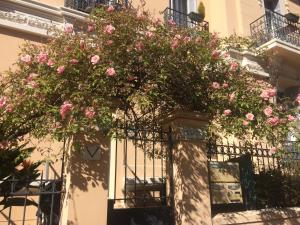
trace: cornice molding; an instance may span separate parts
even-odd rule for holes
[[[88,14],[79,11],[64,7],[56,7],[30,0],[1,0],[0,11],[0,26],[9,29],[16,30],[20,32],[28,33],[39,36],[46,37],[50,37],[49,29],[55,28],[56,29],[62,29],[65,23],[84,22],[88,16]]]

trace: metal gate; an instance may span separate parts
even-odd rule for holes
[[[165,225],[172,225],[174,220],[173,209],[173,188],[172,141],[171,130],[166,132],[162,129],[156,130],[131,129],[127,127],[121,133],[117,133],[111,146],[110,169],[109,196],[108,205],[108,225],[150,225],[154,224]]]

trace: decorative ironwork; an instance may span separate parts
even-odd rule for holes
[[[65,0],[65,6],[68,7],[81,11],[86,12],[91,12],[92,9],[97,6],[102,5],[112,5],[121,7],[123,6],[128,7],[129,5],[129,4],[128,0]]]
[[[250,24],[251,35],[256,42],[258,46],[262,45],[273,39],[277,39],[299,47],[300,47],[300,24],[298,23],[292,22],[282,15],[278,13],[268,10],[266,10],[265,14]]]
[[[62,183],[63,185],[62,179],[44,179],[42,175],[39,180],[30,180],[8,179],[0,181],[0,206],[2,206],[0,210],[2,219],[1,224],[13,225],[17,220],[19,224],[25,224],[50,225],[58,225],[60,220],[61,200],[63,192]],[[7,222],[3,221],[4,218]]]
[[[204,31],[208,31],[209,29],[209,23],[206,21],[198,22],[191,19],[190,19],[189,15],[171,8],[166,8],[164,11],[164,18],[165,22],[173,22],[182,27],[199,27]]]
[[[112,147],[113,162],[110,169],[114,173],[110,185],[114,187],[112,191],[114,197],[109,199],[108,224],[112,225],[119,224],[131,224],[134,220],[138,224],[148,224],[149,217],[157,219],[157,224],[173,224],[174,215],[172,210],[174,205],[173,198],[174,192],[173,188],[172,157],[172,147],[171,130],[167,132],[160,130],[153,129],[149,130],[145,129],[134,129],[127,127],[119,129],[119,133],[116,133],[115,139],[115,143]]]
[[[243,204],[226,204],[212,205],[212,208],[215,213],[219,212],[234,211],[275,207],[285,207],[300,206],[300,142],[288,142],[283,146],[286,150],[286,154],[276,155],[268,146],[254,145],[228,144],[220,144],[210,141],[208,145],[208,161],[209,165],[219,162],[223,165],[224,163],[229,165],[233,163],[238,163],[239,167],[240,184],[242,190]]]

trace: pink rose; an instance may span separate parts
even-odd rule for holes
[[[269,98],[269,92],[267,90],[263,90],[261,94],[260,93],[260,97],[264,99],[264,100],[268,100]]]
[[[228,88],[229,86],[229,84],[227,83],[223,83],[222,87],[224,88]]]
[[[244,126],[248,126],[249,125],[249,121],[245,120],[243,120],[243,124]]]
[[[220,51],[218,50],[214,50],[212,53],[212,58],[214,59],[218,59],[220,55]]]
[[[234,72],[238,69],[239,65],[237,62],[233,61],[230,66],[230,70]]]
[[[267,123],[272,126],[274,126],[278,125],[280,121],[278,117],[276,116],[277,117],[272,117],[267,119]]]
[[[273,155],[274,154],[279,150],[275,147],[273,147],[270,149],[270,153]]]
[[[140,41],[138,41],[135,45],[135,49],[138,51],[142,51],[142,50],[144,46],[142,42]]]
[[[191,38],[187,36],[186,37],[185,36],[183,40],[185,43],[189,43],[191,40]]]
[[[29,55],[28,54],[21,56],[20,59],[22,62],[29,64],[32,62],[32,57]]]
[[[44,52],[40,52],[37,57],[37,58],[38,63],[42,63],[40,64],[45,63],[48,61],[48,54]]]
[[[0,98],[0,109],[4,107],[7,103],[7,98],[3,96],[1,97]]]
[[[10,113],[13,112],[13,108],[14,110],[13,105],[9,104],[8,104],[6,107],[6,111]]]
[[[113,40],[107,40],[106,44],[108,45],[112,45],[113,44]]]
[[[104,32],[108,34],[112,34],[115,30],[115,27],[110,24],[110,25],[105,26],[104,31]]]
[[[183,37],[179,34],[177,34],[174,36],[174,40],[175,39],[181,40],[182,38]]]
[[[38,76],[38,74],[34,73],[30,73],[26,80],[28,81],[26,82],[29,82],[37,78]]]
[[[100,59],[99,55],[93,55],[91,58],[91,63],[94,65],[98,64],[100,60]]]
[[[174,50],[179,46],[179,40],[177,39],[173,39],[171,43],[171,47],[173,51]]]
[[[53,67],[54,65],[54,61],[51,59],[49,59],[47,63],[47,64],[49,67]]]
[[[272,108],[273,107],[267,106],[264,110],[264,114],[268,117],[270,117],[271,116],[273,111]]]
[[[212,88],[215,89],[220,89],[220,84],[217,82],[213,82],[212,84]]]
[[[89,107],[85,109],[85,116],[90,119],[92,119],[95,115],[95,111],[93,107]]]
[[[28,87],[34,89],[38,87],[38,83],[37,82],[33,80],[33,81],[28,82]]]
[[[247,113],[246,116],[247,120],[252,121],[253,121],[255,116],[251,113]]]
[[[106,70],[106,75],[109,76],[115,76],[116,74],[116,72],[114,68],[111,67]]]
[[[107,12],[113,12],[115,10],[114,6],[110,5],[107,9]]]
[[[64,118],[65,120],[66,115],[71,111],[73,106],[70,102],[66,101],[61,105],[60,110],[60,114],[63,120]]]
[[[268,89],[268,93],[269,97],[273,97],[276,96],[277,91],[276,88],[272,88],[274,89]]]
[[[232,94],[231,92],[228,96],[228,98],[229,102],[233,102],[234,101],[236,96],[234,92]]]
[[[233,112],[229,109],[225,109],[227,110],[224,110],[223,115],[228,116]]]
[[[59,66],[57,69],[57,73],[60,74],[64,73],[65,69],[65,66]]]
[[[287,118],[289,122],[295,121],[297,119],[295,117],[291,115],[287,115]]]
[[[78,63],[78,60],[76,59],[71,59],[70,62],[73,66],[74,65]]]
[[[64,29],[66,33],[73,33],[73,25],[69,23],[66,23]]]
[[[94,26],[89,24],[87,28],[88,33],[89,32],[93,32],[94,30]]]
[[[147,38],[152,38],[154,35],[154,33],[150,31],[147,31],[145,35],[146,35]]]
[[[175,26],[176,24],[176,23],[171,17],[168,21],[168,24],[172,26]]]

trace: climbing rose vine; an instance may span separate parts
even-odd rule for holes
[[[1,120],[26,125],[29,116],[31,132],[38,137],[50,134],[58,140],[81,133],[90,137],[100,131],[108,134],[116,127],[117,119],[120,126],[124,123],[122,115],[126,114],[128,126],[137,126],[152,127],[160,124],[169,115],[176,110],[197,111],[206,115],[210,122],[211,131],[233,134],[239,137],[250,134],[272,140],[283,140],[286,136],[290,126],[295,121],[295,114],[289,111],[284,104],[275,104],[276,89],[263,80],[255,79],[222,48],[222,41],[217,35],[202,31],[200,27],[183,29],[178,27],[174,21],[170,20],[165,24],[160,19],[152,19],[148,13],[132,9],[116,10],[112,6],[96,8],[84,26],[66,24],[62,32],[59,32],[44,45],[28,43],[23,47],[17,64],[17,69],[9,72],[2,77],[3,90],[0,97]]]

